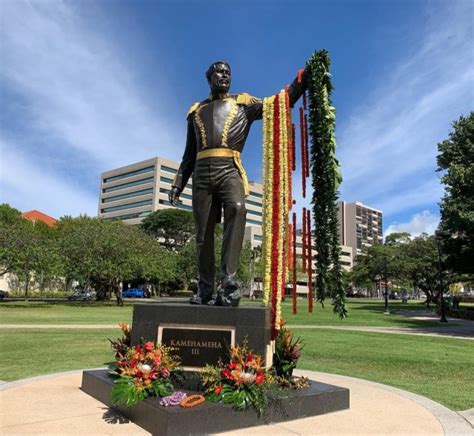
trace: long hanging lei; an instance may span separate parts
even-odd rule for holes
[[[315,229],[314,234],[317,269],[316,282],[316,294],[318,301],[323,302],[327,293],[331,296],[334,309],[342,318],[347,315],[340,262],[340,252],[336,203],[338,197],[337,190],[341,180],[338,162],[335,156],[335,109],[331,106],[330,95],[332,89],[329,72],[329,57],[326,50],[316,51],[306,65],[309,100],[303,93],[303,105],[299,110],[302,184],[303,198],[307,192],[306,178],[311,176],[313,189],[312,200]],[[292,269],[292,311],[296,314],[296,213],[292,213],[292,226],[288,224],[290,212],[294,203],[292,193],[292,173],[296,168],[296,127],[291,122],[291,109],[289,103],[288,88],[275,95],[263,100],[263,240],[262,244],[263,276],[263,303],[271,306],[272,340],[281,324],[281,302],[288,277],[288,271]],[[312,269],[313,253],[311,217],[310,210],[303,209],[302,217],[303,227],[303,271],[308,274],[308,308],[311,313],[313,307],[313,284]],[[303,70],[298,70],[298,81],[302,80]]]
[[[310,153],[312,186],[313,190],[312,202],[315,225],[315,246],[317,266],[316,287],[318,301],[323,302],[328,293],[331,297],[334,311],[342,318],[348,315],[345,305],[345,293],[342,281],[342,273],[340,261],[340,252],[337,210],[338,188],[342,180],[338,161],[335,156],[336,139],[335,134],[335,109],[331,103],[330,95],[333,88],[330,77],[329,68],[330,64],[329,53],[325,50],[321,50],[314,53],[306,65],[308,76],[307,80],[309,100],[309,135],[311,139],[311,149]]]
[[[290,108],[287,88],[274,96],[264,99],[263,106],[263,135],[264,139],[263,150],[263,190],[264,194],[263,221],[263,294],[264,305],[271,305],[272,323],[272,337],[276,337],[276,331],[280,328],[281,320],[281,301],[283,296],[288,273],[289,257],[291,252],[290,245],[290,234],[288,222],[289,212],[292,206],[291,185],[291,172],[293,165],[293,140]]]

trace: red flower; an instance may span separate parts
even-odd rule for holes
[[[228,364],[228,369],[232,370],[236,368],[237,366],[238,365],[234,362],[232,362]]]
[[[138,353],[140,353],[142,349],[141,346],[142,345],[136,345],[135,347],[135,351]]]
[[[256,384],[259,385],[263,383],[265,378],[264,374],[262,373],[258,373],[260,374],[257,374],[255,381]]]
[[[147,351],[148,352],[153,350],[154,349],[154,345],[153,342],[149,341],[150,342],[146,342],[144,346],[145,351]]]
[[[169,378],[170,376],[170,371],[166,368],[165,368],[161,370],[161,374],[163,378]]]
[[[232,379],[232,375],[229,369],[225,369],[221,371],[221,375],[226,378],[228,379]]]
[[[138,363],[138,360],[136,358],[132,358],[130,361],[130,366],[132,367],[136,367]]]
[[[223,388],[223,387],[219,385],[219,386],[216,387],[214,393],[218,395],[220,394]]]
[[[247,363],[251,362],[254,358],[254,355],[251,353],[250,353],[247,355],[246,362]]]

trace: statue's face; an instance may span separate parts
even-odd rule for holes
[[[226,93],[229,91],[231,82],[231,74],[230,70],[228,66],[224,64],[217,64],[214,69],[214,71],[211,77],[210,86],[212,93]]]

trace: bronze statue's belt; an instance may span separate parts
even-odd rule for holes
[[[219,157],[229,157],[233,158],[235,164],[241,176],[243,183],[245,193],[245,197],[249,195],[249,185],[246,173],[241,160],[241,152],[227,148],[210,148],[204,150],[197,153],[197,160],[206,158]]]

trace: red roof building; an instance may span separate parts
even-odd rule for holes
[[[43,222],[49,226],[49,227],[53,227],[56,223],[57,221],[56,219],[37,210],[30,210],[32,211],[23,212],[22,215],[23,218],[29,220],[33,222],[39,221]]]

